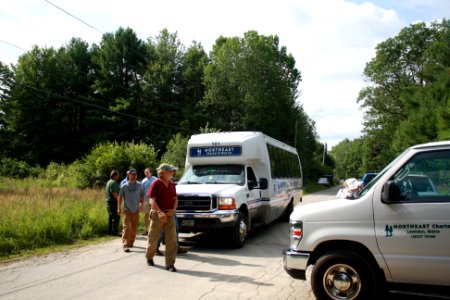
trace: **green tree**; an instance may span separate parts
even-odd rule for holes
[[[356,139],[352,141],[345,139],[336,145],[332,148],[331,153],[335,161],[335,177],[339,179],[356,178],[361,177],[363,171],[361,170],[362,164],[361,157],[361,153],[363,146],[363,141],[360,139]]]
[[[162,155],[161,162],[163,162],[171,164],[178,168],[177,174],[179,176],[183,174],[185,165],[186,157],[187,145],[189,137],[182,136],[179,132],[170,139],[168,143],[166,152]]]
[[[182,85],[183,58],[185,51],[184,47],[179,40],[176,33],[169,33],[167,29],[163,29],[156,38],[149,38],[147,44],[149,56],[149,62],[145,69],[144,79],[145,83],[143,87],[146,96],[147,102],[143,103],[142,110],[150,122],[144,123],[146,127],[146,131],[152,133],[146,137],[142,137],[144,141],[153,143],[157,148],[164,149],[171,135],[177,132],[181,129],[178,125],[183,118],[181,115],[182,111],[181,99]]]
[[[7,130],[10,132],[10,151],[14,156],[33,164],[46,164],[52,161],[70,161],[76,158],[86,146],[80,143],[80,139],[86,132],[81,124],[83,123],[86,111],[80,98],[88,93],[90,84],[88,77],[90,57],[87,44],[79,40],[73,39],[68,45],[57,50],[50,48],[41,49],[36,46],[29,52],[21,56],[17,65],[13,67],[13,81],[10,88],[10,94],[5,100],[4,110]]]
[[[10,89],[12,85],[13,78],[13,74],[10,68],[6,65],[0,62],[0,157],[5,157],[9,156],[11,134],[12,134],[8,127],[6,112],[9,110],[8,107],[10,99]]]
[[[139,39],[134,31],[129,28],[120,28],[114,33],[107,33],[103,35],[101,43],[93,46],[93,61],[95,65],[95,93],[98,105],[108,109],[115,113],[109,113],[99,110],[97,116],[98,134],[100,140],[114,140],[123,141],[140,140],[139,130],[139,123],[140,107],[146,100],[142,98],[142,80],[147,62],[147,48],[145,42]]]
[[[195,42],[187,49],[187,50],[184,54],[182,60],[180,103],[181,111],[178,125],[183,128],[192,128],[190,129],[198,128],[204,125],[207,121],[205,114],[202,114],[199,104],[204,97],[205,89],[203,82],[203,77],[204,71],[209,62],[208,56],[201,45]]]
[[[212,126],[226,130],[258,130],[282,140],[294,144],[294,132],[298,108],[296,101],[298,94],[297,88],[301,78],[300,72],[295,68],[295,61],[291,54],[287,54],[286,47],[279,47],[279,40],[277,36],[262,36],[254,31],[248,31],[242,39],[238,37],[230,38],[219,37],[216,42],[210,55],[211,63],[206,67],[205,74],[206,95],[201,104],[207,113]]]
[[[449,57],[450,41],[449,34],[450,24],[448,20],[428,25],[421,22],[402,29],[398,35],[379,44],[376,48],[376,56],[366,66],[364,74],[372,84],[360,92],[358,101],[366,111],[364,126],[365,141],[364,154],[371,159],[377,161],[378,165],[373,167],[379,169],[405,148],[414,144],[436,140],[448,137],[449,120],[448,103],[450,86],[449,75]]]
[[[314,122],[307,116],[302,107],[297,101],[298,96],[298,86],[301,80],[300,71],[296,69],[294,58],[287,51],[286,47],[280,47],[278,36],[263,36],[254,31],[245,33],[243,38],[237,37],[229,38],[221,37],[217,39],[210,56],[210,63],[205,67],[204,80],[206,90],[204,99],[199,103],[211,127],[223,130],[257,130],[286,143],[297,147],[302,160],[305,175],[310,176],[312,171],[315,175],[322,172],[320,165],[315,159],[318,148]]]

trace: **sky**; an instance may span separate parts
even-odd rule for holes
[[[162,1],[139,0],[0,0],[0,61],[7,64],[16,64],[19,57],[34,46],[58,48],[67,44],[72,37],[78,37],[92,45],[100,43],[103,33],[113,33],[120,27],[133,29],[139,38],[145,40],[156,36],[164,29],[177,34],[179,39],[186,48],[194,41],[200,43],[208,54],[218,37],[242,37],[248,30],[255,30],[261,35],[278,35],[280,43],[295,59],[297,69],[301,72],[302,80],[299,85],[300,96],[297,100],[307,114],[315,123],[320,142],[328,144],[328,150],[343,140],[359,138],[362,134],[364,113],[356,101],[360,90],[370,84],[363,76],[364,67],[375,56],[377,44],[397,35],[402,29],[418,22],[432,22],[450,18],[450,0],[388,0],[370,1],[348,0],[232,0],[223,1],[205,0],[166,0]]]

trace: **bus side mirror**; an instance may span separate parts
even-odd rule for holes
[[[268,188],[268,180],[265,178],[260,178],[259,183],[259,188],[263,190]]]

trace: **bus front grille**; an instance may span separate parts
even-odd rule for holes
[[[217,198],[212,196],[189,195],[178,195],[178,206],[177,211],[205,211],[203,212],[215,210],[217,209]]]

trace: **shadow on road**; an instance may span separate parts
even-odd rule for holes
[[[190,253],[191,251],[202,253],[206,252],[215,253],[224,253],[229,254],[234,253],[238,255],[245,256],[277,257],[282,258],[281,253],[282,249],[287,246],[289,242],[288,237],[288,224],[286,223],[276,221],[274,222],[254,229],[248,234],[245,245],[241,248],[234,248],[229,240],[227,232],[222,231],[218,231],[207,233],[188,234],[182,233],[179,237],[180,245],[190,248]]]

